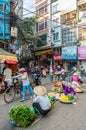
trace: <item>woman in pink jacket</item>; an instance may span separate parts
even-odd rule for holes
[[[72,77],[72,81],[78,82],[79,78],[78,74],[75,72]]]
[[[75,88],[75,84],[77,87],[81,87],[80,86],[82,82],[81,77],[75,72],[72,77],[72,82],[73,80],[72,84]]]

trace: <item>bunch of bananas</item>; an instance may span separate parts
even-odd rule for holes
[[[62,94],[61,93],[60,99],[61,101],[68,102],[69,100],[68,95]]]
[[[75,88],[76,93],[77,92],[81,92],[82,91],[81,88]]]

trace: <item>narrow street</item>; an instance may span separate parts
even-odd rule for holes
[[[58,100],[55,104],[55,105],[51,111],[36,124],[34,126],[26,127],[28,128],[16,127],[11,127],[10,124],[9,117],[8,113],[11,106],[16,105],[22,104],[19,97],[13,102],[9,104],[6,104],[3,100],[3,94],[0,95],[0,113],[1,111],[0,116],[0,130],[29,130],[27,129],[32,130],[86,130],[86,92],[84,93],[82,93],[77,95],[78,97],[76,104],[66,104],[60,103]],[[52,82],[51,84],[49,78],[45,78],[43,79],[42,80],[42,84],[46,84],[45,85],[48,89],[49,90],[52,86]],[[23,103],[29,106],[31,106],[32,100],[30,99],[28,100],[27,100]],[[84,88],[86,88],[85,86],[84,84]]]

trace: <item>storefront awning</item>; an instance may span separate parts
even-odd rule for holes
[[[14,60],[6,60],[6,63],[9,64],[16,64],[16,61]]]
[[[15,62],[13,61],[17,62],[17,57],[14,55],[0,48],[0,60],[6,61],[7,60],[13,62],[11,61]]]

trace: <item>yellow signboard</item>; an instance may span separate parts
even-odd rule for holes
[[[46,50],[35,52],[35,56],[37,56],[42,55],[47,53],[52,52],[51,48],[50,50]]]
[[[17,57],[15,56],[10,56],[4,55],[0,55],[0,59],[5,60],[13,60],[17,61]]]

